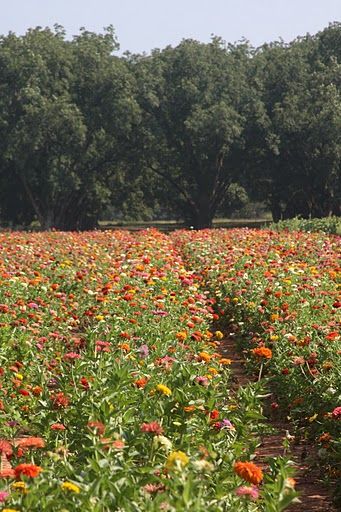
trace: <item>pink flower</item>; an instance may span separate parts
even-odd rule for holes
[[[142,488],[146,491],[145,492],[152,494],[159,492],[161,492],[165,490],[165,485],[161,483],[153,484],[149,483],[151,484],[147,484]]]
[[[70,353],[66,353],[63,357],[63,358],[65,361],[68,360],[80,359],[81,357],[78,353],[72,352],[68,352]]]
[[[251,498],[253,500],[257,500],[259,496],[259,491],[257,487],[255,486],[241,486],[236,489],[236,495],[239,496],[247,496]]]
[[[157,435],[161,435],[164,431],[164,430],[160,424],[156,421],[152,421],[154,422],[147,423],[143,423],[140,428],[142,432],[148,433],[152,433]]]
[[[195,379],[198,384],[204,386],[208,386],[209,383],[209,379],[207,377],[201,376],[197,376],[196,379]]]
[[[110,352],[111,350],[111,344],[112,343],[99,340],[98,339],[95,343],[95,348],[96,352]]]
[[[223,419],[222,421],[219,421],[213,424],[213,426],[216,430],[220,430],[225,428],[231,430],[235,430],[235,428],[231,422],[227,419]]]
[[[337,419],[341,418],[341,406],[339,406],[335,408],[332,412],[332,417],[335,419]]]
[[[139,347],[139,352],[140,356],[142,359],[146,358],[149,354],[149,350],[148,346],[144,344]]]
[[[9,496],[9,492],[5,491],[0,491],[0,503],[5,501]]]
[[[38,309],[39,307],[36,303],[32,302],[30,302],[29,304],[28,302],[28,307],[32,309]]]

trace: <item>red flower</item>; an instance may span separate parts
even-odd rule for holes
[[[215,420],[219,417],[219,411],[216,409],[215,409],[211,411],[210,415],[210,419]]]
[[[51,430],[61,431],[66,430],[66,428],[63,424],[57,423],[53,424],[52,424],[50,428],[51,428]]]
[[[134,381],[134,385],[138,388],[144,388],[147,384],[149,379],[145,377],[143,377]]]
[[[93,422],[88,422],[87,426],[91,429],[96,431],[95,432],[99,435],[103,435],[103,434],[105,430],[105,425],[102,423],[98,421],[91,421]]]
[[[39,466],[34,465],[36,464],[31,464],[23,463],[21,464],[20,464],[14,468],[15,477],[20,480],[21,476],[24,476],[32,478],[38,477],[42,470],[43,469]]]
[[[19,392],[22,396],[30,396],[30,394],[28,390],[24,389],[20,389]]]
[[[140,428],[142,432],[148,433],[152,433],[157,435],[161,435],[164,431],[164,430],[160,424],[156,421],[152,421],[154,422],[147,423],[143,423]]]
[[[80,380],[80,382],[81,386],[85,389],[89,389],[90,386],[89,385],[88,380],[84,377],[83,376]]]
[[[67,407],[69,404],[69,399],[63,392],[59,392],[51,396],[51,400],[53,404],[54,408],[56,408],[58,409]]]

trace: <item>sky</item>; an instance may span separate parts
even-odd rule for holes
[[[63,25],[69,37],[77,33],[82,26],[96,32],[101,32],[105,26],[112,24],[115,28],[122,52],[129,51],[136,53],[148,52],[154,48],[163,48],[170,44],[174,46],[184,38],[191,38],[206,42],[210,40],[212,34],[220,36],[227,42],[234,42],[244,37],[255,46],[281,38],[288,42],[299,35],[313,34],[327,26],[329,22],[341,21],[341,0],[0,0],[0,34],[7,34],[10,30],[22,35],[29,27],[42,26],[52,26],[56,23]]]

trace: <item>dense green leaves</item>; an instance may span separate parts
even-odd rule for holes
[[[68,41],[62,27],[30,29],[23,37],[12,33],[0,37],[0,220],[27,226],[36,219],[43,228],[82,229],[93,227],[105,213],[133,218],[172,217],[183,220],[197,228],[210,226],[215,214],[228,214],[251,198],[267,203],[275,220],[297,215],[321,217],[339,213],[341,140],[341,24],[335,23],[316,35],[296,39],[291,43],[275,42],[255,50],[245,41],[229,46],[216,36],[207,44],[185,39],[177,46],[154,51],[149,55],[115,55],[118,45],[113,28],[109,27],[100,35],[81,29],[79,34]]]

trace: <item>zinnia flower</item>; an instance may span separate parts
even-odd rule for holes
[[[258,466],[251,462],[243,462],[239,461],[234,464],[234,469],[235,473],[243,479],[250,483],[257,485],[263,480],[263,475],[262,470]]]
[[[162,435],[155,435],[153,439],[153,447],[157,449],[160,448],[164,450],[165,451],[170,451],[172,448],[172,444],[171,440],[166,437]]]
[[[203,376],[197,376],[195,379],[196,382],[200,385],[204,386],[208,386],[209,384],[209,379],[207,377]]]
[[[5,491],[0,491],[0,503],[4,502],[9,496],[9,492]]]
[[[0,469],[0,479],[3,478],[13,478],[15,477],[15,473],[13,469],[10,467],[5,467],[4,469]]]
[[[61,431],[66,430],[66,428],[63,424],[59,423],[56,423],[52,424],[50,428],[51,428],[51,430]]]
[[[335,408],[332,412],[332,417],[335,419],[337,419],[341,418],[341,406],[339,406]]]
[[[66,481],[61,484],[61,488],[64,490],[76,493],[77,494],[81,493],[80,492],[80,487],[79,487],[75,484],[71,482],[67,481]]]
[[[88,422],[87,426],[91,429],[95,431],[97,435],[103,435],[103,434],[105,430],[105,426],[102,422],[96,421],[90,421],[92,422]]]
[[[15,483],[11,484],[11,489],[13,489],[19,491],[24,494],[25,494],[28,492],[27,488],[26,483],[22,481],[17,481],[19,482],[13,482]]]
[[[172,393],[171,389],[166,386],[167,385],[162,384],[158,384],[155,389],[162,394],[167,395],[165,396],[170,396]]]
[[[0,454],[2,454],[6,456],[7,457],[12,455],[13,453],[12,447],[10,443],[8,441],[4,440],[0,440]]]
[[[164,431],[164,430],[160,424],[156,421],[152,421],[154,422],[147,423],[143,423],[140,428],[142,432],[149,433],[153,433],[157,435],[161,435]]]
[[[149,350],[148,346],[144,344],[139,347],[139,352],[140,356],[142,359],[146,358],[149,354]]]
[[[141,378],[134,381],[134,386],[135,386],[140,389],[145,387],[147,384],[149,380],[148,378],[144,377]]]
[[[189,462],[189,458],[184,452],[180,451],[175,451],[171,453],[170,453],[167,459],[166,465],[167,469],[178,469],[182,470]]]
[[[42,472],[42,468],[41,467],[34,464],[31,464],[23,463],[21,464],[20,464],[14,468],[15,478],[20,479],[22,475],[28,477],[33,478],[38,477],[41,472]]]
[[[150,494],[154,494],[158,492],[161,492],[165,490],[165,485],[161,483],[153,484],[149,483],[151,484],[147,484],[143,487],[144,491]]]
[[[258,488],[254,486],[250,487],[246,486],[241,486],[236,489],[236,495],[239,496],[247,496],[251,498],[252,500],[256,500],[259,496],[259,492]]]
[[[270,359],[272,358],[272,350],[266,347],[258,347],[253,349],[252,350],[251,352],[256,356],[261,358]]]
[[[69,399],[63,392],[59,392],[51,396],[51,400],[53,404],[54,408],[59,409],[67,407],[69,404]]]
[[[231,422],[227,419],[222,419],[224,420],[214,423],[213,427],[219,430],[226,428],[230,430],[235,430],[235,428]]]
[[[27,448],[42,448],[46,445],[45,444],[44,440],[40,437],[29,437],[25,438],[21,438],[15,441],[15,445],[16,447]]]

